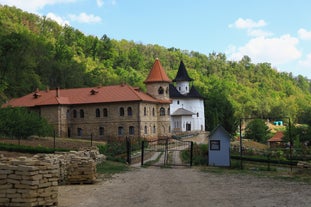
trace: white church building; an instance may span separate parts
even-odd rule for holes
[[[193,79],[189,77],[188,73],[183,62],[181,60],[177,74],[174,80],[173,79],[174,84],[170,84],[169,88],[169,92],[172,102],[170,106],[171,123],[171,127],[172,133],[184,132],[191,131],[205,131],[204,98],[198,92],[193,85]]]

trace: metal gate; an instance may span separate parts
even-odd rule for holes
[[[193,146],[193,142],[189,141],[184,141],[171,138],[161,139],[150,141],[143,141],[141,149],[141,165],[166,166],[192,166]],[[185,153],[186,160],[182,159],[182,153]]]

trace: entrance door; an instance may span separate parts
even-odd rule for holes
[[[191,123],[186,123],[186,131],[191,131]]]

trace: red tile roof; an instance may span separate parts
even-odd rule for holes
[[[86,88],[60,89],[45,91],[37,91],[19,98],[13,99],[8,102],[3,106],[24,107],[30,107],[48,105],[56,105],[60,104],[62,105],[81,104],[104,103],[121,102],[138,101],[142,101],[158,103],[170,103],[170,100],[162,100],[156,99],[146,94],[131,86],[124,84],[120,85],[115,85],[102,87]]]
[[[150,72],[147,78],[144,82],[144,83],[161,82],[168,82],[168,83],[172,82],[168,77],[163,68],[159,60],[160,59],[156,59]]]
[[[280,131],[276,132],[276,133],[273,137],[268,140],[268,142],[282,142],[283,141],[284,133]]]

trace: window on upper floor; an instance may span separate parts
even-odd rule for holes
[[[84,110],[82,109],[80,109],[80,118],[84,118]]]
[[[95,111],[96,117],[100,117],[100,109],[97,108]]]
[[[152,111],[152,115],[155,116],[155,108],[153,108]]]
[[[73,112],[73,118],[77,118],[77,110],[74,109]]]
[[[162,106],[160,109],[160,116],[165,116],[165,110]]]
[[[163,87],[160,86],[158,90],[158,94],[163,94],[164,92],[164,91]]]
[[[148,127],[146,125],[144,128],[144,134],[147,134],[148,132]]]
[[[144,116],[147,116],[147,110],[145,106],[144,109]]]
[[[129,107],[128,106],[127,111],[128,116],[132,116],[132,109],[133,108]]]
[[[103,110],[103,116],[106,117],[108,116],[108,110],[109,109],[105,108]]]
[[[119,114],[120,116],[124,116],[124,108],[122,106],[119,110]]]

